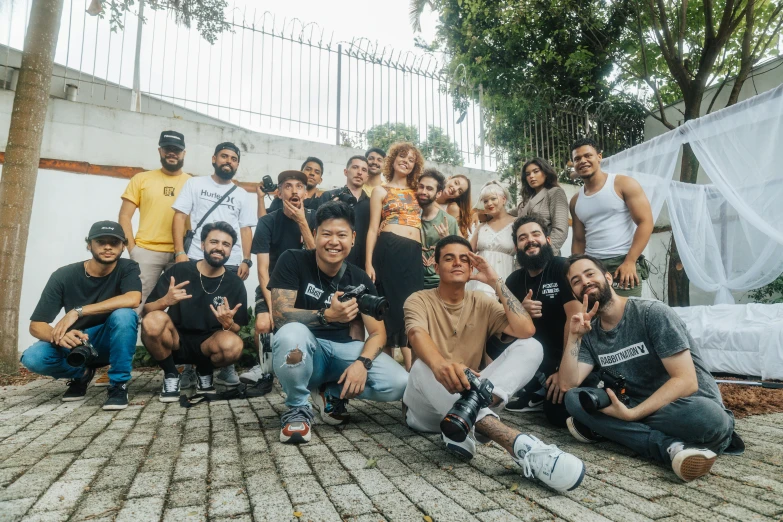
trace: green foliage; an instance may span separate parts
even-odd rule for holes
[[[416,126],[409,126],[399,122],[392,124],[379,124],[369,129],[366,134],[367,141],[370,147],[378,147],[384,150],[388,150],[392,144],[403,141],[410,142],[419,147],[419,132]]]
[[[420,141],[419,129],[414,125],[406,125],[400,122],[392,124],[379,124],[369,129],[366,133],[366,139],[369,147],[378,147],[388,151],[392,144],[403,141],[412,143],[421,150],[423,157],[427,160],[438,163],[459,166],[463,165],[463,157],[458,147],[441,128],[433,125],[429,126],[426,140]]]
[[[420,144],[420,147],[424,158],[437,163],[459,166],[463,165],[463,157],[457,146],[441,128],[433,125],[428,126],[428,132],[426,141]]]
[[[770,304],[783,303],[783,275],[781,275],[771,283],[758,289],[749,292],[748,297],[757,303]]]

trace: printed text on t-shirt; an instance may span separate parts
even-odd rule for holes
[[[603,355],[599,354],[599,362],[601,366],[610,366],[621,363],[634,358],[649,354],[649,350],[645,346],[644,342],[639,342],[612,353]]]

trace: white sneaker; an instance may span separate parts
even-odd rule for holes
[[[522,467],[525,477],[534,478],[549,487],[557,491],[570,491],[579,486],[585,475],[585,467],[583,462],[575,456],[562,451],[554,445],[547,445],[536,437],[520,433],[514,441],[514,460]]]
[[[239,377],[236,372],[234,364],[221,368],[217,371],[214,382],[221,385],[229,387],[233,387],[239,385],[240,383]]]
[[[458,442],[448,438],[443,434],[441,434],[447,450],[465,459],[472,459],[476,451],[476,441],[470,433],[463,442]]]
[[[264,373],[262,368],[259,363],[248,370],[239,375],[239,381],[246,384],[255,384],[264,377]]]
[[[180,389],[186,389],[195,388],[197,384],[197,379],[196,372],[194,366],[187,364],[189,365],[184,365],[183,370],[180,375],[181,376],[180,383]]]
[[[682,443],[673,443],[667,450],[672,460],[672,468],[676,475],[684,481],[688,482],[708,474],[717,457],[715,453],[709,450],[702,448],[688,448]]]

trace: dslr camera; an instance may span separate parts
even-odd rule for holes
[[[341,188],[338,192],[334,193],[333,197],[342,202],[347,204],[352,207],[357,204],[358,200],[347,186]]]
[[[611,401],[606,391],[607,389],[611,389],[620,401],[627,406],[631,400],[626,393],[626,380],[624,376],[607,369],[601,369],[599,373],[599,382],[596,388],[588,389],[579,392],[579,400],[582,407],[587,413],[594,413],[610,405]]]
[[[469,389],[462,391],[461,396],[453,405],[440,424],[441,431],[447,438],[460,443],[465,440],[475,424],[479,410],[491,404],[494,385],[487,379],[478,379],[472,371],[466,368],[464,372],[470,384]]]
[[[264,194],[268,194],[272,193],[278,189],[278,185],[273,182],[273,180],[270,175],[266,175],[262,177],[262,182],[260,185]]]
[[[339,297],[339,302],[345,302],[353,298],[356,298],[359,310],[363,314],[368,315],[378,320],[382,320],[389,309],[389,302],[385,297],[372,295],[363,284],[354,287],[349,286],[344,289],[344,294]]]
[[[87,340],[82,340],[82,344],[70,350],[70,352],[66,357],[66,363],[73,367],[84,367],[89,365],[97,359],[99,354],[92,344]]]

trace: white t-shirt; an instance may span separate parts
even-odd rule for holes
[[[237,187],[207,218],[201,228],[195,229],[195,235],[187,255],[192,259],[198,260],[203,259],[203,252],[201,246],[201,229],[205,224],[218,221],[224,221],[230,224],[236,231],[238,238],[232,249],[230,257],[225,265],[238,266],[243,260],[240,229],[244,227],[254,226],[257,222],[250,206],[246,200],[247,196],[244,189]],[[214,181],[211,176],[192,177],[186,181],[171,208],[189,215],[192,227],[196,227],[201,219],[224,194],[234,186],[233,184],[219,184]]]

